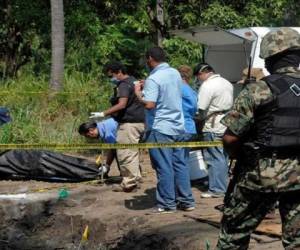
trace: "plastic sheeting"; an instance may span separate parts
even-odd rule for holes
[[[99,173],[96,163],[94,163],[85,159],[48,151],[24,150],[11,150],[0,154],[0,179],[27,179],[51,181],[63,181],[76,182],[94,179],[96,179]]]

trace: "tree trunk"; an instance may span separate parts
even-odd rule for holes
[[[283,25],[289,27],[289,26],[293,26],[296,27],[300,25],[300,19],[299,14],[300,16],[300,10],[299,12],[300,5],[299,0],[295,1],[290,1],[288,5],[288,6],[285,7],[285,13],[283,17]]]
[[[159,24],[159,27],[161,27],[161,29],[157,29],[157,44],[158,46],[162,46],[163,36],[162,27],[164,27],[164,19],[163,4],[163,0],[157,0],[156,5],[156,11],[157,15],[156,17]]]
[[[60,90],[63,86],[64,72],[64,19],[63,4],[63,0],[50,0],[51,4],[51,32],[52,50],[51,69],[51,73],[50,88],[56,91]]]

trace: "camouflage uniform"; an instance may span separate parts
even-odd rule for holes
[[[282,221],[282,241],[285,249],[300,249],[300,156],[292,158],[272,161],[270,158],[263,158],[259,159],[258,164],[253,168],[251,162],[239,159],[236,166],[239,170],[238,174],[235,179],[236,183],[232,192],[228,194],[225,204],[221,230],[219,236],[219,240],[216,249],[230,250],[239,249],[247,249],[250,239],[250,235],[277,201],[279,202],[279,209]],[[272,94],[270,89],[264,81],[260,81],[246,85],[236,100],[232,110],[223,118],[222,123],[227,126],[230,131],[241,139],[247,136],[254,122],[254,112],[258,106],[272,98]],[[299,69],[289,67],[284,68],[280,68],[276,73],[289,75],[293,77],[300,78],[300,73]],[[272,52],[263,50],[260,57],[267,58],[264,55]],[[298,42],[300,49],[300,38]]]

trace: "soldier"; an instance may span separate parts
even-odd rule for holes
[[[285,249],[300,249],[300,118],[299,114],[300,108],[300,72],[299,68],[300,58],[300,35],[295,30],[288,28],[281,28],[276,31],[269,32],[263,39],[261,45],[260,57],[265,59],[265,66],[271,75],[257,82],[246,85],[236,100],[232,110],[223,118],[222,123],[228,127],[223,137],[224,146],[229,154],[238,156],[233,180],[235,184],[231,191],[227,191],[224,209],[220,234],[216,249],[248,249],[250,235],[264,218],[266,214],[278,200],[282,224],[282,242]]]

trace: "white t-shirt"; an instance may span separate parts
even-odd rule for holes
[[[198,95],[198,109],[207,110],[207,116],[209,116],[208,120],[205,123],[203,130],[203,132],[212,132],[218,134],[223,134],[226,128],[225,126],[220,123],[220,121],[224,116],[224,114],[210,115],[215,112],[228,110],[232,107],[233,103],[233,87],[231,83],[222,77],[218,74],[213,74],[206,80],[202,84],[199,90]]]

